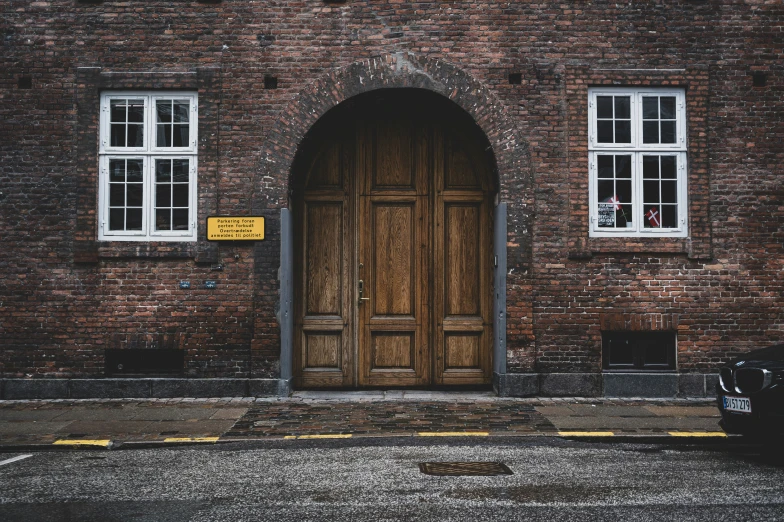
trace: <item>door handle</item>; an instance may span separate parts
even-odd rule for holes
[[[361,305],[363,301],[369,300],[371,299],[367,297],[363,297],[364,289],[364,281],[360,279],[358,285],[358,295],[359,293],[358,305]]]

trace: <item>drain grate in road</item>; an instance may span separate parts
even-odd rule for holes
[[[419,463],[420,471],[425,474],[439,476],[486,476],[509,475],[514,474],[505,464],[497,462],[432,462],[428,463]]]

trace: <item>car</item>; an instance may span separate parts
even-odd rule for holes
[[[784,343],[751,351],[737,358],[720,369],[717,387],[717,401],[721,416],[720,426],[727,434],[739,434],[771,440],[777,440],[784,432]]]

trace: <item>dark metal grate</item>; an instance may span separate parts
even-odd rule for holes
[[[508,475],[514,474],[505,464],[497,462],[432,462],[430,463],[419,463],[420,471],[425,474],[439,476],[485,476]]]

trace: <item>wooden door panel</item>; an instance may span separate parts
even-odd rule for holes
[[[404,386],[424,384],[428,379],[428,358],[424,356],[427,320],[423,320],[427,280],[424,255],[426,239],[422,226],[427,198],[414,195],[373,195],[360,198],[360,273],[367,291],[363,296],[369,299],[359,306],[359,340],[360,384],[370,386]]]
[[[371,127],[373,134],[371,140],[373,164],[371,171],[372,175],[372,187],[373,191],[388,189],[415,189],[414,145],[411,122],[403,119],[386,120]]]
[[[437,236],[434,274],[436,291],[435,304],[436,325],[434,334],[435,366],[435,383],[447,385],[488,384],[491,376],[490,352],[492,329],[489,316],[492,272],[489,261],[490,222],[487,214],[490,202],[487,193],[473,190],[447,190],[436,197],[436,230],[442,231]]]
[[[378,332],[371,329],[371,372],[388,370],[399,371],[415,371],[416,347],[415,331],[386,331]]]
[[[446,371],[455,370],[476,369],[481,367],[481,334],[461,334],[445,333],[445,349],[444,366]]]
[[[373,228],[368,238],[370,250],[373,254],[372,263],[372,282],[370,300],[373,316],[414,316],[415,303],[414,302],[417,271],[415,265],[416,240],[415,231],[416,224],[414,219],[415,201],[405,201],[391,202],[385,201],[372,203],[369,227]]]
[[[305,316],[324,315],[341,316],[343,311],[342,294],[342,285],[344,277],[342,264],[343,256],[344,215],[345,211],[343,202],[325,201],[305,202],[306,225],[305,232],[305,268],[306,272],[305,301]]]
[[[351,352],[353,346],[352,331],[353,326],[352,311],[350,259],[351,255],[352,219],[349,193],[352,165],[353,138],[348,141],[344,138],[332,137],[321,145],[310,166],[305,180],[303,193],[298,202],[300,210],[296,224],[296,260],[298,275],[295,327],[298,333],[295,337],[295,385],[312,388],[341,387],[355,384],[353,360]]]
[[[480,214],[482,202],[473,202],[445,203],[444,207],[445,281],[445,316],[462,315],[477,315],[481,313],[480,291],[482,286],[479,270],[481,253]]]

